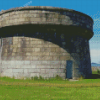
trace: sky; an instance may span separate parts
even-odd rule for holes
[[[32,6],[47,6],[60,7],[64,8],[71,9],[84,13],[90,16],[94,21],[93,29],[94,35],[89,41],[89,45],[90,51],[91,62],[100,63],[100,0],[1,0],[0,3],[0,11],[2,10],[6,10],[17,7]]]

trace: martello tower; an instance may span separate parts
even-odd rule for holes
[[[91,66],[90,52],[89,45],[89,40],[93,35],[93,22],[92,18],[87,15],[77,11],[63,8],[52,7],[36,6],[30,6],[28,7],[23,7],[15,8],[3,11],[0,12],[0,70],[1,76],[6,76],[19,78],[26,77],[43,76],[41,77],[47,78],[56,77],[54,76],[58,75],[64,79],[67,78],[78,79],[81,75],[88,79],[92,75]]]

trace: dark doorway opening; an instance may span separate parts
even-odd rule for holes
[[[67,62],[66,69],[66,78],[71,79],[72,79],[72,66],[73,62],[71,60],[67,60],[66,64]]]

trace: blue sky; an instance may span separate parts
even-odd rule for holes
[[[74,9],[74,10],[82,12],[88,15],[93,18],[94,22],[93,28],[94,34],[94,36],[90,39],[89,44],[90,44],[90,48],[91,62],[93,62],[100,63],[100,0],[1,0],[0,3],[0,11],[3,10],[5,10],[17,7],[23,7],[28,5],[29,6],[46,6],[61,7],[70,9]]]

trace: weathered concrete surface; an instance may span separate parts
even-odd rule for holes
[[[16,78],[29,77],[39,76],[40,75],[45,78],[55,77],[57,75],[61,76],[64,80],[66,77],[66,62],[67,60],[71,60],[73,61],[72,78],[75,79],[79,78],[82,74],[85,78],[91,77],[92,72],[91,71],[91,65],[89,47],[89,40],[93,35],[93,22],[92,18],[86,15],[73,10],[63,9],[48,7],[39,7],[41,8],[35,7],[25,7],[18,10],[19,9],[11,9],[7,11],[4,11],[0,13],[0,37],[2,37],[0,40],[0,70],[1,76],[8,76],[12,77],[15,76]]]
[[[83,36],[84,36],[90,39],[93,35],[93,32],[90,31],[93,31],[93,21],[91,17],[87,15],[80,12],[78,12],[74,10],[60,8],[52,7],[37,7],[31,6],[33,7],[29,7],[15,8],[0,12],[0,27],[3,28],[6,26],[24,25],[29,25],[27,24],[36,25],[53,25],[53,29],[52,30],[54,31],[58,29],[62,30],[66,31],[64,30],[68,31],[68,28],[65,26],[71,26],[71,28],[75,27],[75,28],[75,29],[71,29],[77,31],[77,27],[81,27],[82,28],[86,30],[81,30],[81,32],[78,32]],[[12,28],[10,31],[13,30],[15,31],[16,30]],[[79,34],[77,32],[74,34]],[[78,28],[78,31],[79,31],[79,28]],[[71,34],[71,30],[70,31]],[[25,27],[24,28],[25,30]]]
[[[72,60],[73,62],[73,78],[77,78],[80,77],[81,74],[86,76],[87,78],[90,74],[91,76],[91,69],[89,51],[89,45],[87,40],[82,38],[83,37],[75,37],[77,38],[70,36],[72,37],[65,37],[65,39],[63,42],[65,42],[65,44],[62,44],[62,42],[60,46],[58,45],[51,42],[45,41],[41,39],[25,37],[16,37],[2,38],[2,48],[0,68],[1,68],[1,75],[7,75],[7,73],[13,73],[10,75],[15,75],[15,77],[19,77],[16,73],[20,73],[23,77],[29,75],[27,76],[41,75],[41,76],[46,78],[51,77],[55,77],[53,76],[59,75],[63,78],[66,78],[66,60]],[[41,42],[41,47],[38,47],[38,44],[39,46]],[[44,45],[47,45],[47,47],[44,47]],[[61,46],[65,47],[64,48],[60,47]],[[9,42],[11,41],[11,43]],[[35,46],[34,44],[35,42]],[[78,71],[77,69],[78,67]],[[10,43],[10,46],[9,44]]]

